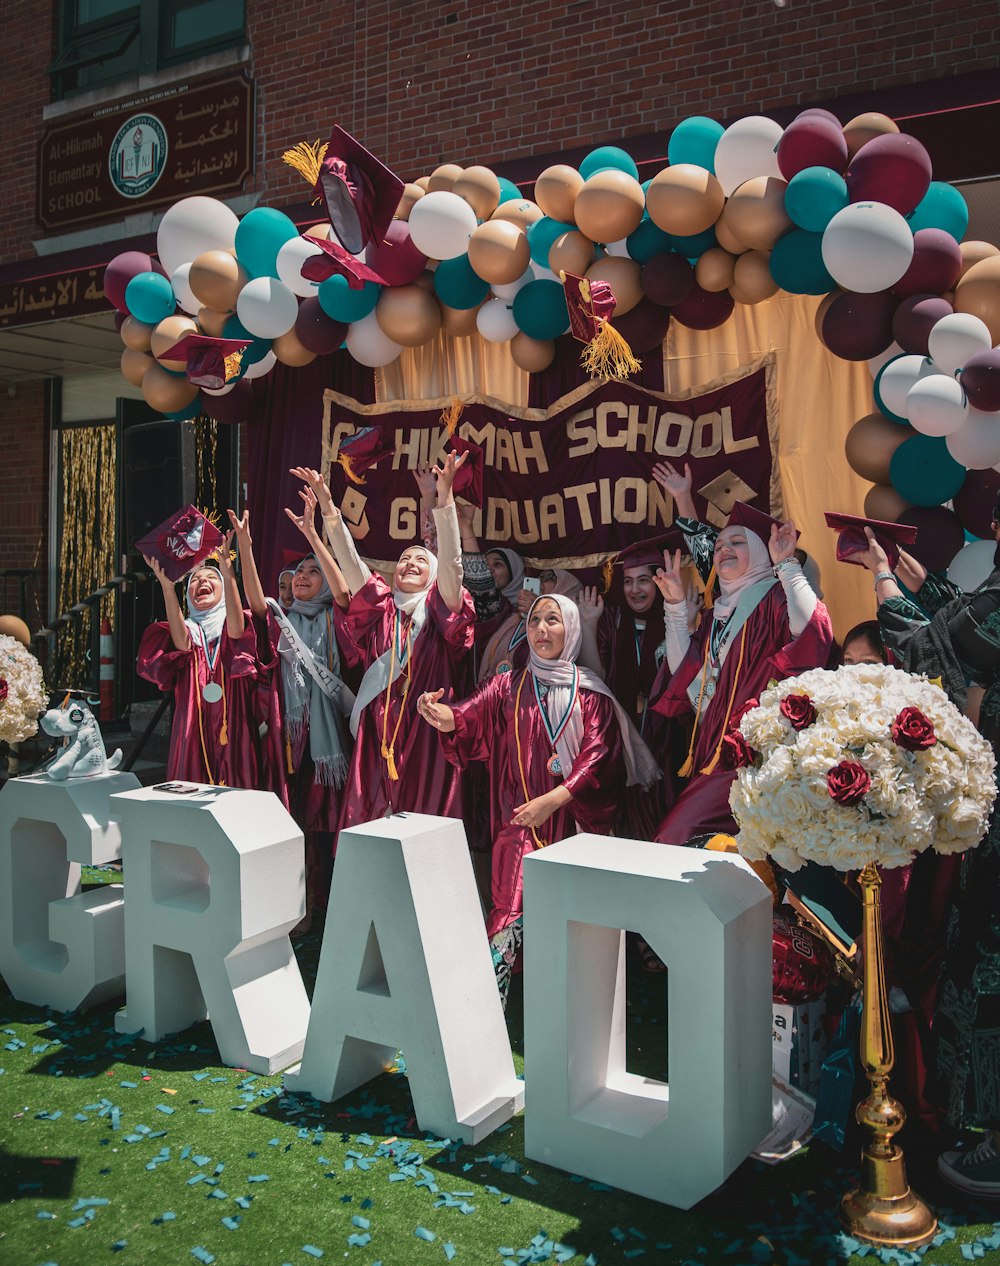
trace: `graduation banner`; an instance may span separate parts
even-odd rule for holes
[[[390,571],[403,548],[419,539],[419,492],[412,473],[420,466],[438,462],[451,443],[442,415],[463,405],[455,434],[481,451],[471,454],[482,467],[482,499],[472,524],[482,547],[509,546],[532,567],[596,568],[610,555],[669,526],[675,517],[672,497],[653,479],[653,466],[662,461],[692,468],[694,500],[700,517],[721,527],[737,499],[779,516],[783,512],[777,464],[776,368],[772,354],[702,387],[674,396],[624,382],[603,380],[583,385],[544,408],[514,408],[485,395],[365,404],[331,390],[325,392],[322,465],[361,554],[376,568]],[[342,443],[366,427],[377,427],[388,454],[355,481],[337,460]]]

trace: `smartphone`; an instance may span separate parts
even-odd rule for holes
[[[525,577],[523,584],[524,589],[538,596],[540,593],[540,578],[536,577]]]
[[[180,795],[197,794],[205,789],[198,785],[179,782],[169,782],[161,784],[155,785],[151,789]]]

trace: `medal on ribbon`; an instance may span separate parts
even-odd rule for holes
[[[547,771],[554,776],[561,776],[564,772],[557,750],[557,744],[568,724],[579,697],[579,669],[573,664],[573,679],[567,708],[556,724],[552,723],[546,706],[543,702],[543,698],[548,692],[547,688],[539,685],[538,679],[532,673],[532,678],[536,701],[551,748],[551,755],[546,764]]]

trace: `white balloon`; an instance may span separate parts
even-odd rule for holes
[[[511,304],[517,293],[526,285],[536,279],[530,265],[518,280],[514,282],[502,285],[493,285],[491,289],[495,297],[503,299]]]
[[[189,263],[206,250],[234,250],[238,218],[230,208],[218,200],[203,196],[191,196],[170,207],[164,215],[157,230],[157,254],[166,273],[171,277],[182,264]]]
[[[776,150],[783,133],[782,127],[773,120],[764,116],[751,116],[739,120],[728,127],[718,142],[714,157],[715,174],[727,197],[748,180],[758,176],[772,176],[783,179],[777,163]]]
[[[545,266],[535,263],[530,266],[534,280],[546,280],[555,281],[562,284],[559,277],[554,271]]]
[[[916,431],[929,436],[951,436],[966,424],[969,414],[969,405],[963,389],[955,378],[941,373],[925,375],[907,392],[905,415]]]
[[[627,239],[620,240],[605,245],[605,253],[610,256],[626,258],[630,257],[627,247]]]
[[[886,408],[898,417],[906,417],[906,404],[908,393],[917,381],[924,377],[938,373],[931,359],[913,354],[898,357],[887,363],[878,377],[877,386],[879,395]]]
[[[345,341],[347,347],[353,358],[361,364],[371,367],[379,367],[387,365],[396,359],[402,351],[402,346],[387,337],[382,330],[373,311],[365,317],[349,325]]]
[[[954,312],[940,318],[932,328],[928,337],[928,352],[938,369],[947,374],[955,374],[971,356],[979,352],[991,350],[992,342],[989,327],[978,316],[963,312]]]
[[[905,354],[903,350],[895,340],[885,351],[872,358],[867,362],[871,374],[874,379],[880,371],[889,361]]]
[[[426,194],[412,207],[408,221],[411,240],[417,249],[432,259],[441,260],[455,258],[467,252],[469,239],[478,224],[474,210],[459,196],[447,191],[436,191]]]
[[[299,236],[290,239],[282,245],[277,254],[275,267],[281,282],[294,294],[303,298],[315,296],[318,289],[318,283],[303,278],[301,272],[302,266],[306,259],[325,254],[314,240],[304,236]]]
[[[173,273],[171,277],[171,285],[178,302],[183,311],[195,316],[203,305],[190,288],[189,281],[189,274],[193,260],[179,266]]]
[[[968,419],[961,429],[948,436],[946,443],[949,451],[956,461],[970,469],[986,469],[1000,463],[1000,412],[986,413],[970,408]]]
[[[965,593],[971,593],[983,583],[992,572],[996,543],[991,540],[981,540],[968,543],[957,554],[947,570],[947,578]]]
[[[495,298],[486,302],[477,312],[477,327],[484,340],[495,343],[503,343],[511,340],[518,331],[518,327],[513,315],[512,309],[503,298]]]
[[[287,332],[295,323],[298,311],[298,302],[291,290],[283,282],[271,277],[260,277],[247,282],[238,294],[236,309],[238,319],[248,332],[258,338],[274,339]]]
[[[823,232],[822,259],[829,273],[842,288],[859,293],[872,293],[890,288],[904,275],[912,259],[914,248],[913,235],[904,217],[893,208],[878,202],[858,202],[837,211]]]
[[[277,358],[273,351],[269,351],[265,356],[258,361],[250,365],[242,376],[244,379],[251,380],[265,376],[274,366],[277,362]]]
[[[203,387],[201,389],[206,395],[215,396],[223,396],[231,392],[235,387],[238,380],[234,380],[217,389],[211,389]]]

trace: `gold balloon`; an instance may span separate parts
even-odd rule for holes
[[[572,230],[557,237],[550,248],[548,259],[548,267],[558,275],[560,271],[582,276],[594,260],[594,243],[577,230]]]
[[[316,353],[311,351],[302,344],[293,328],[274,339],[270,348],[279,362],[292,367],[300,367],[310,363],[316,358]]]
[[[977,262],[964,274],[956,287],[954,305],[956,311],[974,314],[988,326],[993,346],[1000,344],[1000,255],[995,255]]]
[[[188,277],[188,283],[192,292],[203,305],[217,310],[231,312],[235,310],[237,297],[248,277],[235,259],[228,251],[212,250],[201,253],[192,262]]]
[[[232,314],[224,312],[220,312],[210,308],[204,307],[199,309],[197,316],[197,322],[202,333],[211,337],[222,337],[224,327]]]
[[[412,208],[419,199],[424,196],[425,190],[418,184],[409,182],[405,186],[393,218],[407,221]]]
[[[847,145],[849,158],[853,158],[859,149],[870,140],[878,136],[899,133],[900,129],[894,121],[886,115],[876,112],[866,112],[857,116],[844,125],[843,130]]]
[[[11,614],[0,615],[0,635],[9,636],[14,638],[25,646],[30,646],[30,631],[28,625],[18,616]]]
[[[199,388],[185,377],[171,373],[157,363],[149,368],[143,378],[141,386],[143,398],[150,407],[164,414],[178,412],[186,408],[192,403],[198,394]]]
[[[150,351],[151,337],[154,326],[138,322],[136,318],[130,315],[123,321],[119,332],[123,342],[127,348],[138,351]]]
[[[490,169],[484,166],[472,166],[464,171],[453,184],[452,192],[461,197],[471,206],[479,220],[486,220],[499,205],[501,190],[498,178]]]
[[[646,205],[650,218],[663,231],[680,236],[691,236],[706,230],[715,223],[723,209],[725,198],[721,185],[714,175],[703,168],[690,164],[680,164],[663,169],[653,178],[646,191]]]
[[[491,284],[501,285],[512,283],[522,276],[530,263],[530,248],[524,231],[513,222],[504,220],[489,220],[478,226],[470,236],[468,247],[469,262],[478,276]]]
[[[127,381],[135,386],[140,386],[147,371],[156,362],[149,354],[129,348],[127,348],[122,352],[120,365],[122,374]]]
[[[985,259],[1000,255],[1000,248],[988,242],[974,240],[960,243],[959,247],[962,258],[962,268],[960,276],[964,275],[971,267]]]
[[[539,206],[527,199],[509,199],[498,206],[491,216],[491,220],[496,221],[502,220],[512,222],[524,230],[532,223],[542,218],[544,214]]]
[[[749,250],[748,246],[735,237],[728,225],[724,210],[715,224],[715,232],[718,245],[733,255],[739,255]]]
[[[793,226],[786,212],[784,200],[787,183],[779,178],[760,176],[746,182],[735,190],[727,202],[724,215],[727,228],[749,247],[762,250],[770,250],[781,235]]]
[[[880,412],[876,411],[862,418],[852,426],[845,440],[845,456],[850,467],[863,478],[877,484],[888,484],[891,458],[899,446],[914,434],[912,428],[890,421]]]
[[[541,372],[550,366],[555,357],[555,343],[551,340],[537,340],[520,331],[510,341],[511,356],[517,366],[524,371],[531,373]]]
[[[420,176],[414,183],[419,188],[426,192],[428,191],[430,182],[430,176]]]
[[[769,253],[761,251],[751,250],[740,255],[735,261],[733,281],[729,291],[737,302],[752,305],[763,301],[777,293],[779,287],[771,275],[769,264]]]
[[[191,318],[175,314],[164,319],[153,329],[150,342],[151,353],[166,369],[176,372],[183,372],[186,368],[186,360],[168,360],[163,359],[165,353],[188,334],[197,334],[199,330],[198,324]]]
[[[326,222],[320,222],[304,230],[302,235],[317,240],[326,240],[330,239],[332,232],[332,226]]]
[[[895,522],[911,505],[889,484],[876,484],[866,494],[863,511],[865,517],[884,522]]]
[[[621,316],[636,306],[644,296],[641,281],[641,267],[637,262],[627,258],[615,256],[604,256],[588,268],[585,275],[589,281],[598,280],[608,282],[616,299],[615,316]]]
[[[537,177],[534,188],[534,197],[544,214],[559,222],[566,223],[574,223],[574,208],[575,200],[584,183],[584,179],[578,170],[565,164],[557,164],[547,168]]]
[[[414,285],[431,293],[434,293],[434,269],[428,267],[410,284]],[[434,263],[435,269],[438,261],[428,261]]]
[[[699,258],[695,266],[695,279],[699,286],[710,292],[720,292],[729,288],[733,281],[736,258],[723,249],[716,247],[708,250]]]
[[[451,337],[467,337],[476,332],[479,306],[469,309],[456,309],[440,304],[441,330]]]
[[[645,200],[642,188],[638,181],[627,173],[614,169],[608,169],[596,173],[584,182],[575,200],[574,209],[575,220],[580,231],[592,241],[606,243],[622,240],[635,230],[641,221],[645,208]]]
[[[422,287],[411,284],[397,287],[388,287],[384,289],[375,308],[376,318],[382,330],[389,339],[403,346],[419,346],[432,339],[441,327],[441,312],[434,295]]]
[[[444,191],[452,191],[457,180],[463,173],[463,169],[458,165],[451,162],[438,166],[428,179],[427,192]]]

